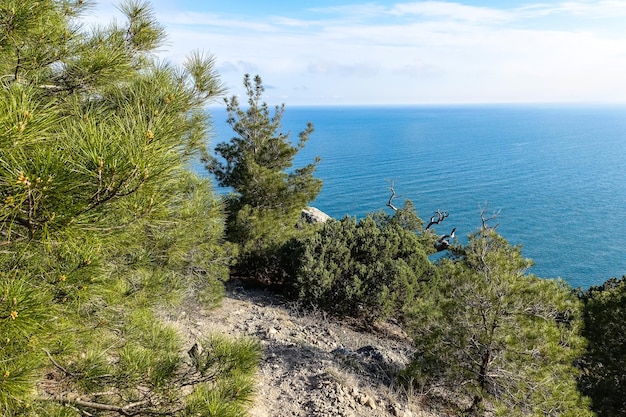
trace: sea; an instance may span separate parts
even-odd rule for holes
[[[513,245],[521,245],[523,255],[535,263],[528,272],[543,278],[564,278],[573,288],[600,285],[609,278],[626,276],[626,106],[582,105],[488,105],[291,107],[287,105],[282,121],[282,130],[295,143],[309,120],[316,130],[294,160],[294,167],[311,163],[317,155],[322,159],[314,175],[324,181],[321,193],[311,204],[335,218],[350,216],[358,218],[381,210],[392,213],[386,205],[393,185],[396,195],[393,204],[400,207],[407,198],[413,202],[420,217],[427,222],[438,210],[448,212],[448,218],[433,227],[438,234],[450,233],[454,227],[460,244],[466,242],[468,235],[481,227],[481,210],[485,217],[497,216],[490,224]],[[211,145],[230,140],[235,135],[228,125],[225,108],[209,109],[213,119],[214,129]],[[199,164],[198,171],[208,175]]]

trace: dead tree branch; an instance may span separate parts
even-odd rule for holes
[[[399,209],[392,204],[393,199],[398,197],[395,192],[394,185],[394,181],[391,181],[391,184],[389,188],[391,192],[391,195],[386,205],[392,209],[393,210],[397,212]]]
[[[71,376],[79,376],[69,371],[64,367],[62,366],[57,362],[56,362],[49,351],[45,349],[42,349],[44,353],[48,356],[49,360],[53,363],[53,365],[63,372],[65,374]]]
[[[146,415],[150,414],[155,415],[163,413],[147,410],[143,407],[151,403],[149,400],[144,400],[131,403],[122,406],[100,403],[88,400],[85,400],[77,396],[65,394],[67,395],[60,395],[53,398],[54,401],[64,405],[71,405],[79,407],[84,407],[90,409],[115,412],[123,416],[133,416],[141,414]]]
[[[426,226],[425,230],[429,230],[429,228],[435,224],[438,224],[450,215],[446,211],[436,210],[436,214],[430,218],[430,220],[427,226]]]
[[[501,209],[491,213],[487,218],[486,214],[488,210],[488,203],[485,203],[485,205],[479,208],[481,209],[480,214],[482,226],[481,230],[485,231],[490,230],[495,230],[499,225],[499,223],[495,224],[495,226],[491,226],[487,223],[496,219],[497,219],[501,211]]]

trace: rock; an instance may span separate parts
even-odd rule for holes
[[[383,362],[384,358],[381,352],[376,348],[372,346],[367,345],[357,349],[356,353],[365,358],[368,358],[378,362]]]
[[[377,405],[375,401],[370,397],[367,397],[366,400],[365,405],[369,407],[374,410],[377,409]]]
[[[281,325],[287,328],[291,328],[289,329],[296,327],[296,326],[291,320],[285,319],[281,319]]]
[[[306,207],[301,211],[301,216],[308,224],[324,223],[332,217],[329,215],[314,207]]]
[[[391,407],[391,408],[393,415],[393,416],[400,417],[413,417],[413,413],[409,410],[407,409],[403,409],[403,408],[400,404],[396,404]]]
[[[364,394],[361,394],[357,399],[360,404],[368,407],[372,409],[377,409],[377,405],[375,401],[370,397]]]

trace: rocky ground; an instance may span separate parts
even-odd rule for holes
[[[247,288],[235,281],[228,284],[227,295],[218,309],[207,311],[189,306],[188,310],[176,320],[190,336],[191,340],[217,331],[235,336],[247,335],[259,339],[264,347],[264,354],[259,371],[257,397],[251,412],[252,417],[309,417],[332,416],[354,417],[361,416],[384,417],[436,417],[422,407],[419,396],[395,384],[396,373],[409,361],[412,350],[410,340],[399,327],[388,323],[366,330],[332,320],[321,312],[303,313],[281,297],[264,289]]]

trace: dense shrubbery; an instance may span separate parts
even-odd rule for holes
[[[607,281],[602,285],[591,287],[580,295],[584,303],[584,326],[582,334],[588,341],[587,351],[581,362],[582,374],[579,379],[579,385],[583,393],[592,399],[592,410],[602,417],[626,415],[626,275],[619,280],[614,278]]]
[[[435,273],[434,267],[428,259],[421,240],[416,233],[401,226],[399,218],[407,213],[403,211],[392,217],[380,214],[359,220],[347,217],[338,221],[328,221],[315,233],[290,245],[293,255],[289,258],[295,261],[289,266],[293,270],[290,284],[300,303],[306,306],[316,306],[337,315],[354,317],[369,321],[402,316],[406,308],[422,294],[421,286],[430,280]]]

